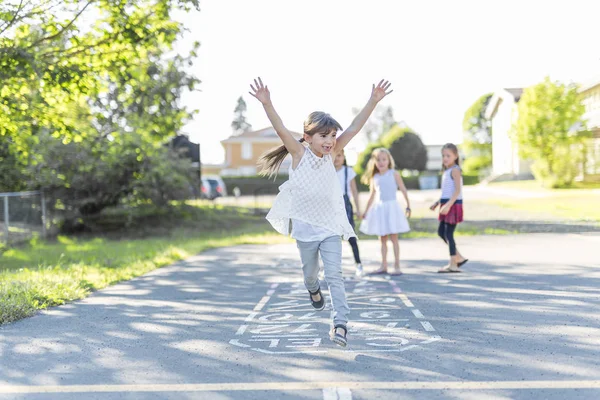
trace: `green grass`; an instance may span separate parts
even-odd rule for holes
[[[0,324],[11,322],[34,314],[38,310],[85,297],[91,292],[121,281],[127,280],[193,255],[210,248],[243,244],[258,244],[290,241],[274,232],[262,216],[254,216],[247,210],[222,207],[197,207],[186,205],[180,205],[168,211],[151,209],[115,210],[85,222],[90,232],[81,237],[59,236],[55,242],[43,242],[33,241],[25,246],[5,249],[0,256]],[[106,230],[98,237],[98,230],[101,225]]]
[[[524,180],[522,181],[516,181],[494,182],[487,184],[491,187],[526,190],[530,191],[556,193],[562,192],[564,193],[582,191],[593,189],[600,189],[600,182],[574,182],[572,186],[567,188],[548,189],[543,187],[540,182],[533,180]]]
[[[568,220],[600,222],[600,209],[598,206],[600,195],[597,190],[600,189],[600,183],[590,182],[575,182],[572,188],[560,189],[547,189],[542,187],[537,181],[530,180],[528,181],[516,181],[492,183],[491,187],[512,189],[515,190],[526,190],[535,193],[540,196],[533,198],[516,198],[508,197],[486,200],[485,203],[497,205],[506,208],[525,211],[538,214],[548,214],[563,218]]]
[[[411,231],[407,233],[398,236],[402,239],[429,238],[437,237],[438,222],[433,219],[412,218],[409,220]],[[465,222],[466,223],[460,224],[456,231],[456,236],[492,235],[501,235],[516,234],[520,232],[519,231],[494,228],[485,228]],[[361,233],[357,230],[358,238],[362,240],[377,239],[379,238],[376,236],[371,236]],[[356,226],[359,227],[359,222],[356,220]]]
[[[600,222],[600,208],[598,207],[600,195],[566,195],[537,198],[516,199],[512,198],[506,198],[499,200],[487,200],[488,203],[511,209],[527,211],[531,213],[544,214],[549,214],[569,220],[580,221]]]

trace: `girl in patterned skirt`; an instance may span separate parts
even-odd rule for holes
[[[461,272],[460,267],[465,264],[468,260],[458,252],[454,238],[454,234],[457,224],[463,221],[463,202],[462,189],[463,183],[461,170],[459,164],[459,156],[457,147],[453,143],[448,143],[442,147],[443,167],[443,174],[441,187],[442,191],[440,200],[435,202],[429,209],[434,210],[440,205],[438,235],[449,245],[450,261],[448,265],[437,272],[441,273],[456,273]]]

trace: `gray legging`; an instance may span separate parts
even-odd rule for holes
[[[324,276],[329,288],[333,313],[333,319],[334,325],[340,324],[346,325],[348,321],[348,316],[350,311],[346,301],[346,296],[341,264],[342,258],[341,253],[342,249],[340,236],[332,236],[322,241],[307,242],[297,241],[297,245],[300,253],[305,286],[309,291],[314,292],[319,288],[318,274],[320,269],[318,257],[320,253],[324,266]]]

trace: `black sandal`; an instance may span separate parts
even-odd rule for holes
[[[330,332],[330,339],[336,344],[342,347],[346,347],[347,345],[347,339],[346,337],[347,333],[347,329],[346,325],[340,324],[338,324],[334,326]],[[337,332],[337,328],[341,328],[344,330],[344,334],[342,335],[338,333]]]
[[[323,310],[325,307],[325,300],[320,288],[315,292],[311,292],[309,289],[309,296],[311,303],[313,307],[314,308],[319,311]],[[316,294],[320,295],[320,299],[319,301],[315,301],[313,300],[313,296],[318,295]]]

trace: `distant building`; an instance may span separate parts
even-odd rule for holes
[[[519,156],[518,144],[511,139],[510,134],[513,123],[517,120],[518,116],[517,104],[519,101],[523,92],[523,88],[514,88],[510,89],[501,89],[494,93],[487,106],[485,112],[485,117],[492,121],[492,174],[496,176],[507,174],[519,176],[527,176],[531,175],[531,160],[523,159]]]
[[[442,158],[441,151],[444,144],[437,144],[433,145],[425,145],[427,152],[427,158],[426,171],[440,171],[442,168]]]
[[[586,155],[583,167],[583,173],[584,177],[589,178],[600,179],[600,76],[595,79],[589,81],[580,87],[580,91],[586,111],[583,117],[587,124],[587,128],[592,132],[593,137],[586,147]]]
[[[282,145],[282,141],[272,127],[268,127],[260,130],[245,132],[239,135],[234,135],[220,142],[225,149],[225,161],[221,168],[220,174],[224,176],[252,176],[257,174],[257,163],[261,155],[278,146]],[[291,157],[287,157],[283,162],[280,170],[280,174],[287,174],[291,161]],[[301,139],[302,135],[293,131],[292,133],[297,139]]]

